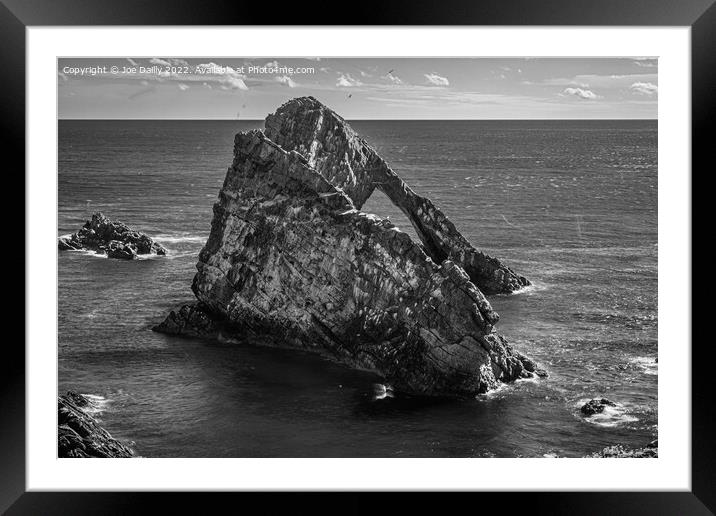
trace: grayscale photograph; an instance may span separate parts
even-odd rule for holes
[[[651,458],[658,457],[658,204],[657,150],[658,60],[650,57],[520,58],[156,57],[58,58],[58,216],[58,458],[202,457]]]

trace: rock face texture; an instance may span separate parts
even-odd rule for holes
[[[200,304],[194,305],[184,305],[176,311],[172,310],[163,322],[153,328],[152,330],[167,334],[182,335],[205,338],[218,338],[222,330],[225,325],[223,321],[210,313],[207,309]]]
[[[63,237],[58,239],[58,246],[60,250],[92,250],[100,254],[106,254],[109,258],[134,259],[139,255],[155,254],[166,255],[166,249],[146,235],[132,230],[126,225],[120,222],[113,222],[101,213],[97,211],[84,225],[80,230],[69,237]]]
[[[499,383],[540,374],[534,363],[515,350],[493,328],[499,317],[473,279],[473,275],[490,291],[508,292],[527,282],[499,263],[474,250],[436,207],[410,190],[340,117],[311,97],[291,101],[266,120],[266,130],[241,133],[235,137],[234,158],[216,203],[209,239],[201,252],[192,288],[199,303],[173,312],[156,330],[175,334],[241,336],[266,339],[274,345],[310,350],[351,366],[378,372],[398,391],[435,396],[469,396],[495,388]],[[358,211],[375,187],[380,187],[415,223],[423,245],[397,229],[390,221]]]
[[[100,426],[96,420],[85,411],[90,403],[87,398],[70,390],[67,394],[58,397],[58,458],[86,458],[90,457],[111,458],[133,457],[133,453],[130,448],[113,438],[105,429]]]
[[[265,124],[265,133],[267,137],[287,151],[297,151],[307,159],[309,165],[333,185],[341,189],[351,200],[356,209],[360,209],[376,188],[383,192],[409,219],[421,240],[426,253],[436,264],[448,259],[461,266],[475,285],[485,294],[510,293],[527,286],[530,282],[497,260],[475,249],[455,227],[453,223],[427,198],[417,195],[387,164],[341,117],[312,97],[306,97],[292,100],[267,117]]]
[[[598,452],[596,452],[589,456],[591,458],[658,458],[658,440],[654,440],[646,446],[642,448],[631,449],[620,445],[616,445],[607,447]]]

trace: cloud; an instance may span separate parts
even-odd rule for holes
[[[218,82],[221,89],[227,90],[232,89],[247,90],[249,89],[244,81],[245,77],[237,72],[235,69],[229,66],[222,66],[213,62],[197,64],[197,70],[201,70],[200,73],[205,80],[209,81]]]
[[[574,96],[586,100],[595,100],[601,98],[589,89],[568,87],[560,94],[563,96]]]
[[[163,66],[170,66],[170,64],[168,61],[161,59],[157,58],[153,58],[148,61],[152,64]]]
[[[138,66],[138,63],[132,59],[130,58],[126,58],[129,63],[133,66]]]
[[[385,76],[383,76],[383,78],[388,80],[394,84],[399,85],[404,84],[404,81],[403,81],[397,76],[390,73]]]
[[[424,74],[429,83],[438,86],[449,86],[449,80],[445,77],[440,76],[435,73],[431,73],[429,74]]]
[[[220,81],[222,82],[221,87],[223,89],[237,89],[245,91],[249,89],[241,77],[227,76]]]
[[[630,90],[635,94],[651,96],[658,93],[658,86],[650,82],[635,82],[630,86]]]
[[[536,85],[543,85],[576,87],[584,89],[597,88],[611,88],[620,89],[627,88],[634,82],[650,82],[658,80],[656,73],[642,73],[640,74],[625,74],[619,75],[613,74],[609,75],[583,74],[577,75],[571,78],[552,78],[546,79],[532,83]]]
[[[293,81],[289,76],[278,76],[280,77],[276,77],[276,81],[285,84],[290,88],[294,88],[298,86],[298,84]]]
[[[656,58],[638,57],[634,59],[634,64],[640,67],[649,68],[654,68],[658,66],[658,59]]]
[[[181,91],[185,91],[189,89],[190,87],[187,85],[179,82],[178,87]]]
[[[68,81],[68,79],[67,75],[61,72],[58,72],[58,77],[62,79],[62,81]]]
[[[351,87],[362,86],[363,83],[358,80],[353,78],[350,74],[341,74],[336,83],[336,87]]]
[[[280,66],[280,64],[275,60],[273,61],[267,62],[264,66],[268,68],[279,68]]]
[[[171,58],[163,59],[157,58],[153,58],[148,61],[152,64],[162,66],[175,66],[173,67],[182,66],[188,66],[188,62],[183,59],[177,58]],[[135,67],[137,63],[130,59],[128,59]]]

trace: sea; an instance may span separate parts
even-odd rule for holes
[[[209,234],[213,206],[231,160],[235,133],[263,126],[261,121],[178,121],[60,120],[59,125],[58,237],[74,232],[97,210],[153,237],[170,251],[167,257],[130,261],[114,260],[78,250],[58,253],[58,390],[90,394],[95,415],[113,436],[130,443],[138,457],[583,457],[615,444],[641,448],[658,436],[657,283],[657,121],[356,121],[350,123],[416,192],[432,199],[474,246],[503,261],[534,284],[521,292],[488,298],[502,318],[496,327],[511,344],[548,370],[549,378],[519,381],[473,399],[455,401],[418,399],[390,392],[377,375],[353,370],[305,352],[162,335],[151,330],[171,310],[194,299],[190,287],[199,253]],[[387,218],[414,236],[408,220],[378,191],[362,209]],[[585,419],[578,408],[590,399],[603,397],[617,403],[599,415]]]

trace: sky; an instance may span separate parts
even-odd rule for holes
[[[656,119],[658,99],[658,59],[645,57],[620,58],[227,58],[130,57],[126,58],[58,58],[58,115],[60,119],[262,119],[290,98],[312,95],[348,119]]]

